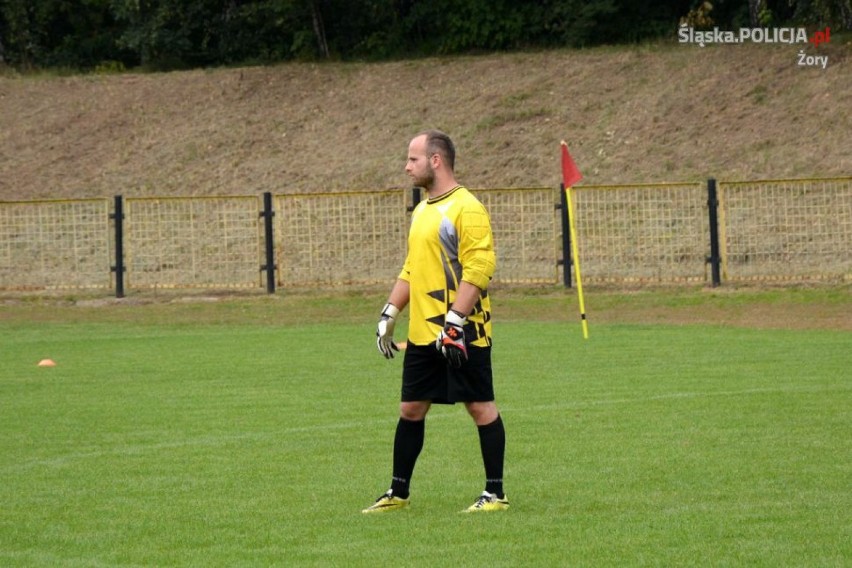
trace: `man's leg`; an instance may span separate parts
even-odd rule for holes
[[[425,434],[425,418],[431,404],[428,400],[418,402],[402,402],[400,406],[400,417],[398,422],[394,441],[393,458],[393,475],[391,485],[393,495],[406,500],[409,496],[410,481],[417,460],[424,444]]]
[[[393,470],[391,486],[388,492],[378,498],[374,504],[361,511],[365,513],[370,513],[397,510],[406,507],[408,503],[410,482],[414,467],[422,449],[425,437],[425,419],[432,402],[401,402],[400,417],[398,422],[394,440],[393,461]]]
[[[477,426],[486,479],[485,490],[473,505],[468,508],[465,512],[494,511],[508,509],[509,503],[503,489],[503,473],[505,450],[505,429],[495,403],[491,402],[480,402],[466,403],[466,407]]]
[[[504,426],[495,403],[491,402],[480,402],[466,403],[467,409],[477,425],[483,462],[485,470],[486,480],[485,491],[503,498],[503,472],[506,440]]]

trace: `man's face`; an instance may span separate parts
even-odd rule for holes
[[[426,189],[431,188],[434,182],[434,172],[431,162],[431,156],[427,154],[426,135],[415,137],[410,143],[405,171],[412,179],[415,186],[422,187]]]

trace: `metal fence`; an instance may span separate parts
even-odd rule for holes
[[[263,196],[100,199],[54,201],[0,202],[0,290],[111,289],[121,296],[126,289],[175,288],[181,287],[294,289],[321,285],[343,286],[393,282],[404,259],[410,212],[421,197],[417,189]],[[852,177],[823,179],[591,186],[574,187],[577,238],[584,279],[590,283],[717,283],[757,280],[852,280]],[[499,261],[494,282],[515,284],[571,282],[565,195],[559,188],[474,189],[491,215]]]
[[[852,279],[852,178],[785,180],[739,182],[719,182],[720,238],[722,244],[723,278],[728,281],[828,279]]]
[[[662,184],[603,186],[584,186],[575,188],[577,237],[584,280],[589,283],[630,282],[701,282],[707,280],[706,261],[709,251],[709,229],[707,195],[701,184]]]
[[[331,285],[367,284],[391,281],[399,272],[406,244],[406,195],[402,190],[360,193],[335,193],[284,195],[275,197],[275,220],[277,280],[280,287],[301,287],[319,284]]]
[[[110,268],[112,249],[108,199],[92,199],[90,200],[23,202],[0,202],[0,289],[16,289],[111,288]]]
[[[126,283],[130,288],[174,287],[212,287],[245,288],[258,286],[259,256],[263,249],[262,235],[259,230],[257,197],[203,197],[127,199],[125,213],[125,262],[127,273]]]

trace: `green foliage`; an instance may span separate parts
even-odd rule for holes
[[[0,56],[8,63],[22,69],[34,67],[63,67],[87,69],[104,60],[123,60],[130,56],[117,42],[120,30],[110,10],[110,0],[86,0],[76,3],[59,0],[1,0],[0,5]]]
[[[211,25],[215,23],[215,6],[218,2],[200,0],[193,2],[182,2],[178,0],[112,0],[111,4],[118,20],[125,25],[125,30],[119,39],[119,45],[137,54],[142,65],[157,68],[176,68],[195,65],[205,65],[207,56],[206,51],[211,39]]]
[[[0,0],[0,61],[22,69],[37,67],[73,67],[90,70],[103,61],[120,61],[124,66],[160,69],[332,57],[340,59],[376,59],[514,49],[615,44],[672,36],[680,19],[710,22],[721,27],[735,28],[746,25],[780,25],[792,22],[813,25],[831,25],[835,30],[852,29],[852,0],[777,0],[770,2],[671,0],[665,2],[605,0],[207,0]],[[752,17],[749,6],[758,8]]]
[[[794,18],[801,23],[822,26],[831,26],[836,29],[852,30],[852,0],[790,0],[790,4],[795,6]]]
[[[94,72],[98,74],[112,74],[121,73],[127,70],[125,66],[121,61],[104,61],[95,66]]]

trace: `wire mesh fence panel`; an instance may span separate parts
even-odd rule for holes
[[[104,199],[69,201],[15,202],[0,203],[0,289],[107,288],[111,286],[110,262],[111,258],[111,239],[109,216],[109,200]]]
[[[275,197],[276,223],[275,235],[279,285],[284,286],[367,284],[392,282],[398,274],[405,256],[407,230],[406,191],[395,191],[281,195]]]
[[[765,280],[852,279],[852,178],[815,180],[777,180],[746,182],[723,182],[719,183],[721,208],[720,230],[723,247],[723,279],[736,280]]]
[[[503,283],[557,283],[559,276],[556,261],[560,254],[558,236],[559,216],[554,206],[559,196],[554,188],[518,188],[514,189],[493,189],[472,191],[489,211],[497,256],[497,268],[493,281]]]
[[[723,280],[852,280],[852,177],[828,179],[718,182],[719,220]],[[706,188],[701,183],[578,186],[573,189],[579,252],[584,281],[591,283],[702,282],[708,281],[709,225]],[[229,197],[135,198],[126,199],[124,232],[126,279],[127,287],[262,287],[265,244],[260,200],[253,196]],[[285,195],[274,197],[274,248],[278,285],[286,287],[388,283],[395,279],[405,257],[412,192],[401,190]],[[110,222],[110,199],[0,202],[0,290],[113,287],[114,223]],[[554,207],[561,194],[551,188],[474,189],[491,216],[498,262],[495,283],[556,283],[560,277],[557,260],[563,256],[560,214]]]
[[[126,260],[128,286],[137,288],[176,287],[201,287],[244,288],[261,286],[262,231],[259,200],[255,196],[240,197],[134,198],[126,199]]]
[[[602,186],[579,186],[574,188],[577,237],[583,280],[590,283],[630,283],[637,282],[666,283],[704,281],[707,277],[705,262],[709,249],[708,237],[709,227],[705,191],[701,184],[657,184]]]

